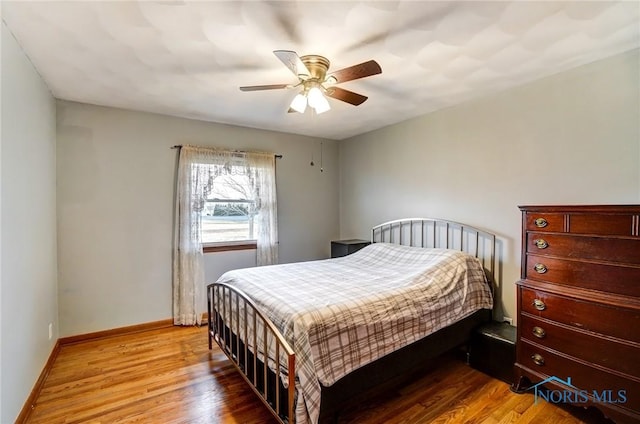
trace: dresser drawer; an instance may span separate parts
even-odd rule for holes
[[[526,258],[526,278],[532,280],[543,281],[576,287],[580,287],[631,296],[640,297],[640,266],[625,266],[610,264],[579,261],[555,258],[529,253]]]
[[[532,344],[524,339],[517,346],[517,363],[546,376],[554,376],[564,380],[571,379],[571,384],[581,390],[586,390],[591,396],[595,390],[600,397],[604,391],[609,391],[612,400],[621,399],[617,394],[622,390],[627,401],[618,405],[631,409],[640,405],[640,382],[622,377],[581,363],[566,357],[553,353],[546,349]],[[541,381],[533,381],[534,385]]]
[[[525,315],[520,315],[518,323],[521,327],[521,337],[538,344],[567,354],[574,357],[631,375],[640,376],[640,348],[627,344],[566,328],[548,321],[544,321]]]
[[[568,228],[570,233],[575,234],[588,234],[614,236],[629,236],[633,234],[635,222],[633,214],[571,214],[569,217]]]
[[[631,236],[635,229],[634,214],[599,214],[575,213],[532,212],[525,213],[525,229],[531,231],[558,232],[564,232],[574,234],[584,234],[614,236]]]
[[[620,308],[566,297],[546,292],[542,290],[535,290],[520,286],[520,311],[534,316],[551,320],[574,327],[640,343],[640,311]]]
[[[527,213],[525,219],[526,221],[525,225],[527,230],[551,232],[564,232],[564,219],[565,215],[561,213]]]
[[[530,253],[571,258],[591,259],[623,263],[640,264],[640,251],[639,244],[640,238],[610,238],[583,236],[564,234],[536,232],[528,232],[526,236],[526,251]]]

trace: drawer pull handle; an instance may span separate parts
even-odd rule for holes
[[[531,358],[535,364],[539,366],[543,366],[545,364],[545,360],[544,359],[541,355],[536,353],[531,356]]]
[[[547,268],[544,264],[540,263],[536,263],[534,266],[534,269],[537,273],[542,274],[546,273],[547,272]]]
[[[534,299],[532,302],[533,307],[536,309],[540,311],[544,311],[546,309],[546,305],[542,300],[538,299]]]
[[[548,221],[546,219],[542,218],[536,218],[534,222],[537,227],[539,228],[543,228],[547,226],[548,225]]]
[[[536,326],[534,326],[532,330],[533,335],[538,338],[541,339],[542,339],[546,336],[546,332],[543,328]]]
[[[548,243],[543,239],[535,239],[534,242],[537,248],[542,249],[544,249],[548,247]]]

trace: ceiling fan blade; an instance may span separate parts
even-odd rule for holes
[[[298,77],[302,75],[307,76],[311,75],[306,66],[301,60],[297,53],[293,51],[283,50],[275,50],[273,53],[283,62],[292,73]]]
[[[330,74],[329,78],[333,77],[336,81],[336,83],[340,83],[379,74],[382,72],[380,65],[374,60],[371,60],[366,62],[346,68],[337,71]]]
[[[239,87],[241,91],[256,91],[265,90],[278,89],[282,89],[290,87],[290,85],[288,84],[273,84],[271,85],[246,86],[240,87]]]
[[[326,95],[332,98],[346,102],[356,106],[360,105],[369,98],[354,92],[337,87],[332,87],[327,89]]]

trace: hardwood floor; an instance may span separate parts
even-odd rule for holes
[[[173,327],[62,346],[57,358],[29,417],[28,423],[222,423],[226,424],[243,423],[271,424],[276,422],[219,349],[208,350],[206,328]],[[603,420],[596,414],[573,408],[563,409],[543,401],[534,405],[533,394],[517,395],[510,392],[508,385],[471,368],[455,357],[447,357],[433,370],[417,375],[390,396],[369,398],[356,408],[339,416],[339,424],[405,423],[409,424],[430,423],[596,423]]]

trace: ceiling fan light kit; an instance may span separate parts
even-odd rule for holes
[[[302,91],[295,96],[290,105],[289,112],[295,112],[304,113],[308,105],[318,114],[324,113],[331,108],[326,96],[357,106],[366,101],[368,97],[332,85],[374,75],[382,73],[382,71],[378,63],[372,60],[337,71],[327,75],[330,64],[328,59],[319,55],[307,55],[299,57],[295,51],[277,50],[273,52],[298,79],[298,84],[277,84],[254,86],[246,86],[240,87],[240,91],[253,91],[288,88],[302,87]]]

